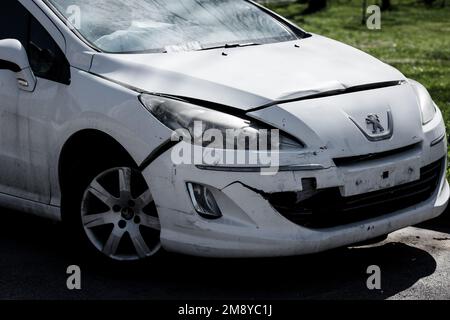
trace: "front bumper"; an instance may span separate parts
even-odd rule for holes
[[[343,193],[355,194],[359,190],[348,187],[348,175],[361,172],[364,177],[385,167],[406,165],[415,160],[421,168],[445,158],[447,154],[447,144],[445,139],[440,139],[445,128],[440,114],[425,129],[425,138],[418,149],[369,161],[353,166],[339,167],[335,165],[318,170],[278,172],[275,176],[263,176],[256,172],[243,172],[202,170],[193,165],[174,165],[171,159],[171,150],[167,151],[147,167],[143,172],[157,205],[162,227],[161,237],[162,245],[166,250],[199,256],[214,257],[265,257],[299,255],[319,252],[368,240],[439,216],[446,209],[450,195],[450,189],[446,177],[446,165],[441,170],[437,188],[430,198],[413,206],[373,218],[320,230],[303,227],[293,223],[280,214],[263,195],[284,192],[301,192],[303,179],[315,178],[317,190],[340,187]],[[217,220],[205,220],[196,213],[186,187],[186,182],[194,182],[208,186],[212,191],[224,216]],[[388,187],[376,181],[360,186],[361,193]]]

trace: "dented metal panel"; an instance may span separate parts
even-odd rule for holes
[[[196,98],[246,110],[261,106],[274,101],[337,89],[380,82],[406,80],[401,73],[364,53],[350,47],[314,34],[311,38],[302,39],[298,48],[295,41],[254,47],[232,48],[225,57],[220,50],[177,53],[175,60],[173,54],[148,54],[118,55],[98,54],[94,56],[90,72],[97,74],[112,80],[131,85],[144,91]]]

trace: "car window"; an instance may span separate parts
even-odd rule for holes
[[[36,76],[42,78],[66,84],[70,84],[70,66],[63,52],[42,25],[16,0],[3,0],[0,5],[0,39],[16,39],[20,41],[27,51],[31,68]]]
[[[28,49],[28,54],[31,67],[36,76],[50,80],[66,83],[70,77],[70,69],[66,58],[62,51],[50,35],[34,17],[30,17]]]
[[[225,45],[248,44],[263,44],[294,40],[298,39],[297,35],[284,24],[249,1],[239,0],[130,0],[47,0],[69,21],[77,21],[74,27],[87,41],[100,50],[112,53],[147,52],[174,52],[206,49]],[[73,12],[78,12],[78,19],[73,19]]]

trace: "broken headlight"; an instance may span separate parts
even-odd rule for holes
[[[160,121],[169,128],[173,130],[180,140],[189,141],[194,144],[209,148],[221,149],[248,150],[256,151],[259,150],[297,150],[303,148],[303,144],[294,138],[280,132],[276,129],[271,129],[263,126],[250,119],[246,119],[218,111],[199,106],[180,100],[170,99],[146,94],[142,94],[139,99],[145,107]]]
[[[426,88],[418,82],[413,80],[409,80],[409,82],[412,86],[415,92],[421,109],[422,117],[422,124],[425,125],[433,120],[436,113],[437,107]]]

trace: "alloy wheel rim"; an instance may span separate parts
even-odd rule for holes
[[[143,259],[151,256],[158,252],[161,246],[160,241],[160,232],[161,228],[154,201],[149,188],[140,172],[134,169],[123,167],[108,170],[97,176],[90,184],[84,193],[81,208],[81,223],[87,236],[96,249],[112,259],[122,261],[130,261]]]

